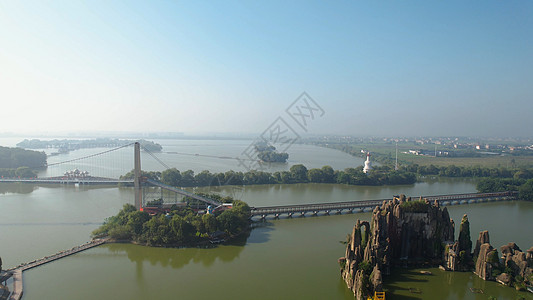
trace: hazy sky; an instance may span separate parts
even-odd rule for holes
[[[248,133],[263,132],[304,90],[324,109],[324,115],[309,124],[308,133],[329,133],[360,135],[472,135],[533,136],[533,1],[527,1],[312,1],[22,1],[0,0],[0,132],[113,131],[243,132]]]

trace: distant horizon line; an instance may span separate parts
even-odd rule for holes
[[[16,137],[25,138],[97,138],[102,137],[111,138],[159,138],[163,139],[170,138],[186,139],[195,138],[210,138],[221,139],[225,138],[234,139],[254,139],[259,137],[261,133],[227,132],[193,132],[163,131],[144,132],[130,131],[91,131],[69,132],[0,132],[0,138]],[[388,139],[437,139],[448,139],[452,138],[465,139],[501,139],[505,140],[514,139],[532,139],[533,136],[498,136],[476,135],[408,135],[403,136],[391,135],[362,135],[334,133],[326,133],[322,134],[304,134],[301,138],[315,138],[320,137],[343,138],[365,138]]]

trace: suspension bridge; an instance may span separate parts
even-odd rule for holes
[[[177,187],[170,186],[142,175],[141,166],[141,150],[142,146],[139,142],[135,142],[112,149],[80,157],[57,162],[50,163],[46,165],[37,167],[34,169],[45,169],[45,177],[25,178],[0,178],[0,182],[9,183],[57,184],[92,185],[116,185],[121,184],[134,186],[134,202],[137,209],[142,210],[146,204],[155,199],[163,199],[170,194],[174,195],[173,202],[175,205],[186,197],[217,208],[222,206],[222,202],[200,195],[194,194]],[[123,156],[113,154],[123,149],[134,147],[133,172],[133,177],[121,175],[131,169],[131,165],[123,161],[120,161]],[[153,153],[147,149],[143,148],[145,152],[156,160],[165,169],[171,168],[163,162]],[[112,155],[112,158],[98,159],[105,155]],[[90,172],[84,169],[90,169]]]

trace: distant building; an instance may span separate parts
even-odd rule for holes
[[[370,154],[368,151],[367,156],[367,158],[364,164],[363,172],[365,173],[365,174],[372,169],[372,167],[370,159]]]

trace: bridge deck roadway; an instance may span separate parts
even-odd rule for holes
[[[12,273],[13,283],[13,291],[8,299],[11,300],[20,300],[23,294],[23,289],[22,272],[42,265],[86,250],[103,244],[107,242],[107,239],[97,239],[92,241],[72,248],[64,251],[61,251],[53,255],[38,259],[28,263],[24,263],[16,267],[6,270],[7,271]]]
[[[273,214],[292,213],[302,213],[311,212],[316,213],[320,211],[345,210],[346,209],[351,210],[359,208],[372,208],[381,205],[384,201],[388,201],[391,199],[381,199],[377,200],[350,201],[344,202],[320,203],[312,204],[288,205],[282,206],[258,207],[252,207],[251,212],[251,216],[264,216]],[[475,200],[513,200],[517,197],[515,192],[499,192],[495,193],[478,193],[458,194],[448,195],[426,196],[421,196],[431,202],[437,201],[440,204],[450,203],[456,201],[460,203]],[[418,198],[412,198],[416,200]]]

